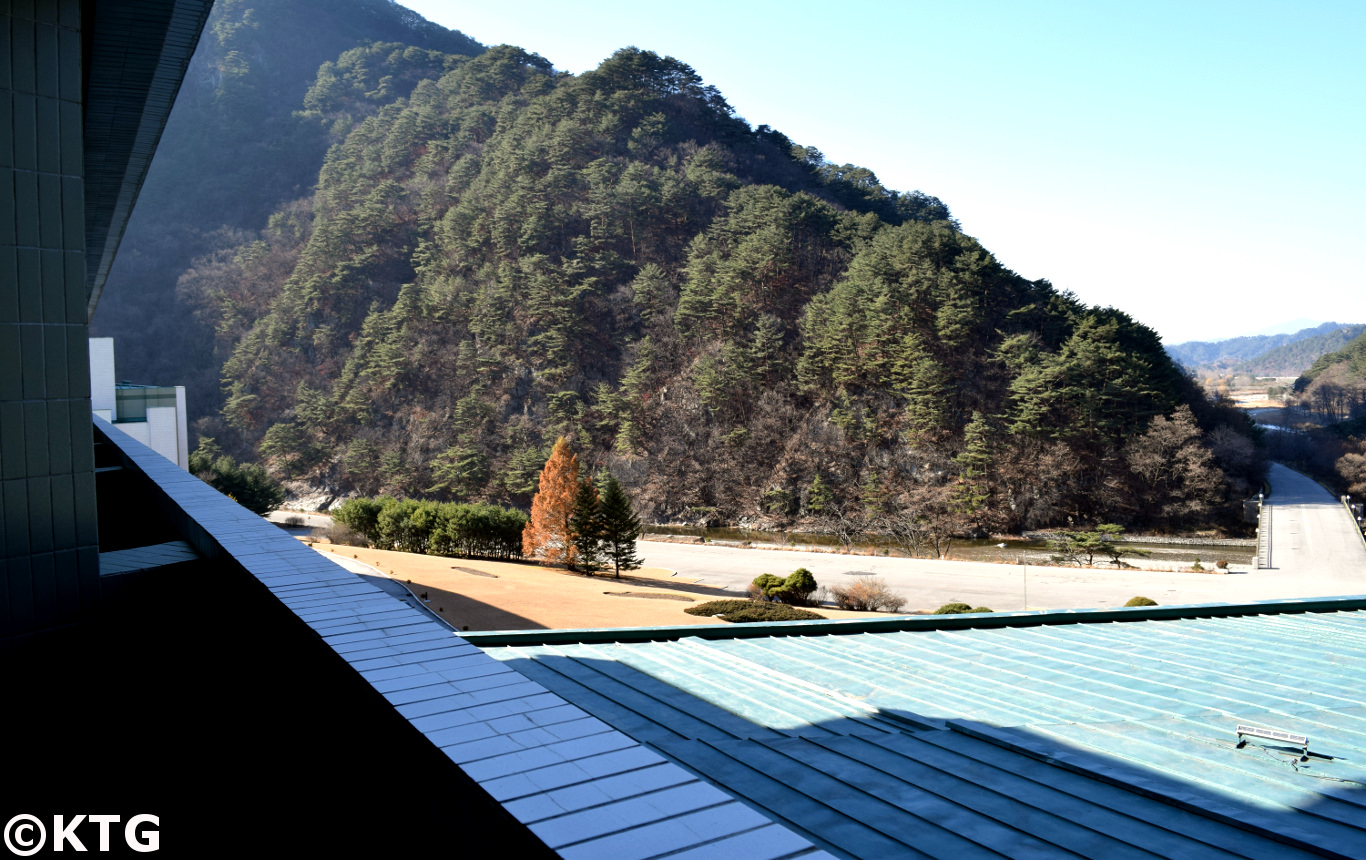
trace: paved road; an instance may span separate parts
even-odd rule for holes
[[[333,519],[330,514],[311,512],[303,512],[283,510],[277,510],[267,514],[265,519],[278,524],[284,524],[291,521],[300,523],[300,528],[326,528],[332,525]]]
[[[1354,523],[1341,502],[1313,480],[1278,463],[1272,463],[1269,479],[1272,485],[1272,495],[1266,500],[1271,506],[1272,526],[1271,571],[1289,586],[1307,580],[1313,589],[1326,589],[1327,593],[1356,594],[1366,592],[1366,553]]]
[[[907,600],[905,610],[934,609],[947,602],[959,601],[1007,612],[1027,607],[1035,609],[1117,607],[1138,594],[1164,604],[1228,602],[1237,603],[1282,598],[1366,594],[1366,552],[1351,530],[1351,522],[1341,505],[1312,481],[1280,465],[1273,466],[1273,569],[1221,575],[1190,572],[1125,571],[1008,565],[737,548],[643,541],[637,546],[647,565],[677,570],[679,578],[740,592],[760,573],[785,575],[801,565],[811,570],[820,584],[832,585],[865,575],[878,575]]]

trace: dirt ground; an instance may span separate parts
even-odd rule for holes
[[[732,599],[738,595],[711,587],[691,584],[659,569],[643,568],[614,579],[609,571],[590,577],[577,573],[530,564],[449,558],[320,543],[312,545],[321,553],[362,562],[403,583],[420,597],[425,594],[430,607],[458,629],[476,631],[526,629],[613,628],[728,623],[716,618],[692,616],[683,611],[686,607],[717,599]],[[828,618],[871,618],[877,614],[818,608],[817,613]]]

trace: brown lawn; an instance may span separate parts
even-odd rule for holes
[[[610,572],[590,577],[560,569],[528,564],[449,558],[318,543],[313,548],[327,555],[362,562],[401,582],[421,597],[425,594],[431,608],[460,630],[611,628],[728,623],[716,618],[692,616],[683,611],[686,607],[716,599],[731,599],[737,595],[681,580],[660,569],[643,568],[614,579]],[[818,608],[818,613],[828,618],[871,618],[873,614]]]

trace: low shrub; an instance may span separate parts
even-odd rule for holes
[[[1126,602],[1125,606],[1128,607],[1153,606],[1159,605],[1156,602],[1144,596],[1135,596]]]
[[[779,603],[732,599],[713,601],[685,608],[686,613],[704,617],[717,616],[728,622],[738,623],[755,622],[808,620],[823,620],[824,616],[802,609]]]
[[[984,606],[972,607],[968,604],[959,602],[954,602],[943,605],[932,614],[960,614],[991,613],[995,611],[993,609]]]
[[[737,611],[751,604],[754,601],[736,599],[718,600],[687,607],[683,610],[688,614],[705,617],[723,614],[728,612]]]
[[[1215,567],[1222,570],[1228,569],[1229,561],[1220,559],[1215,562]]]
[[[848,586],[841,585],[830,587],[830,593],[840,609],[860,611],[878,611],[897,612],[904,606],[906,599],[893,592],[882,579],[877,577],[860,578]]]
[[[1192,566],[1192,570],[1197,571],[1202,571],[1205,569],[1202,565],[1200,560],[1197,556]]]
[[[335,522],[322,533],[332,544],[359,547],[368,547],[369,543],[364,536],[356,532],[343,523]]]
[[[969,604],[958,602],[952,602],[943,605],[936,610],[933,614],[966,614],[973,611]]]
[[[754,622],[820,620],[826,617],[811,611],[784,604],[775,604],[757,603],[743,609],[721,615],[724,621],[739,623]]]

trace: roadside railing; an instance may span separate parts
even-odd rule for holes
[[[1358,537],[1362,542],[1363,548],[1366,549],[1366,533],[1363,533],[1360,521],[1357,519],[1357,515],[1352,506],[1350,495],[1344,495],[1339,498],[1345,509],[1355,528]]]

